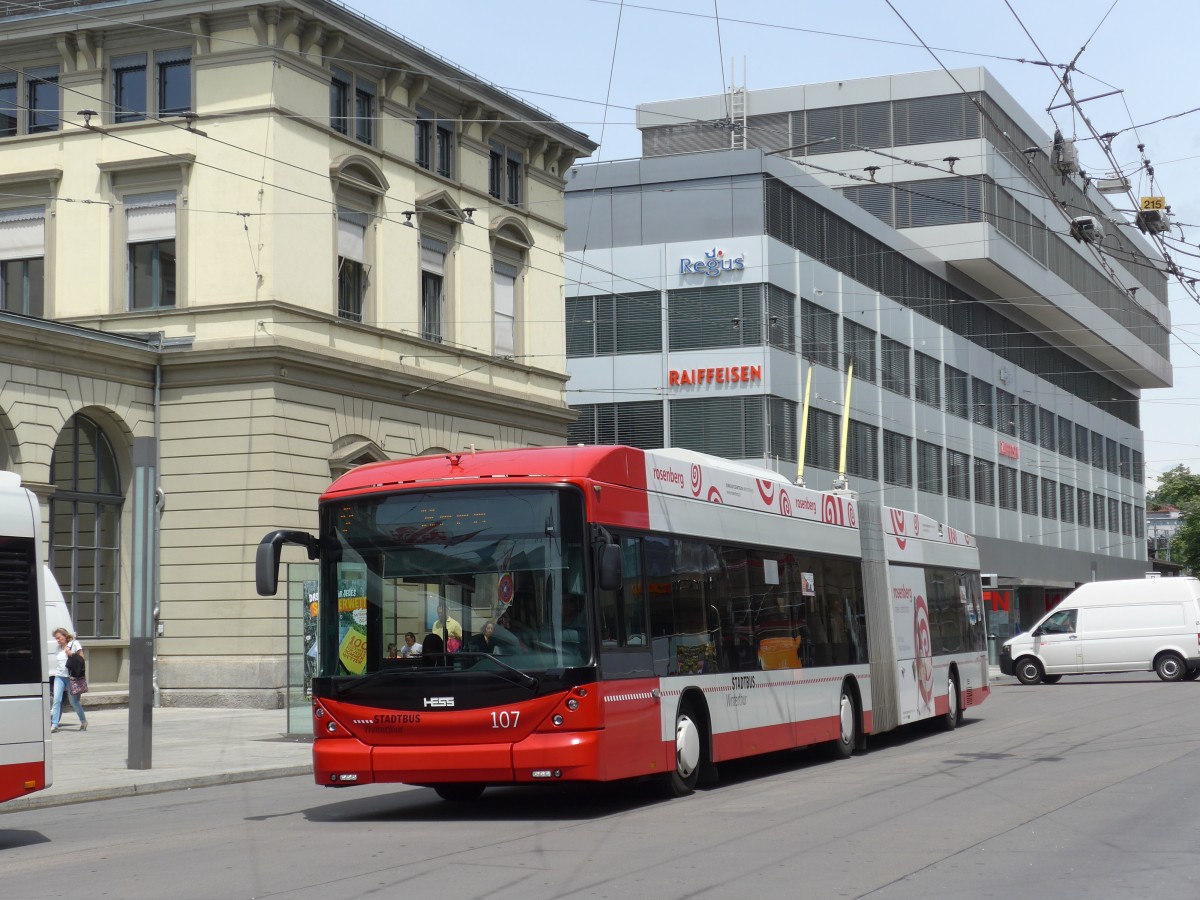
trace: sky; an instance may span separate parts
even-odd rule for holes
[[[1079,54],[1072,84],[1079,100],[1117,90],[1121,93],[1081,103],[1083,113],[1099,133],[1122,131],[1111,145],[1124,173],[1148,188],[1138,143],[1154,168],[1157,193],[1166,197],[1174,215],[1172,259],[1200,278],[1200,86],[1200,3],[1190,0],[968,0],[847,0],[815,3],[810,0],[644,0],[638,4],[611,0],[447,0],[436,15],[412,13],[425,7],[385,0],[348,0],[351,8],[545,111],[601,144],[591,159],[605,161],[641,156],[634,110],[639,103],[721,93],[735,80],[752,90],[935,69],[985,66],[1048,134],[1059,126],[1067,136],[1090,134],[1079,112],[1046,109],[1064,101],[1055,69],[1035,62],[1069,63]],[[1171,285],[1173,387],[1141,393],[1148,490],[1157,474],[1181,464],[1200,472],[1200,307],[1178,284]],[[1093,142],[1080,143],[1083,169],[1102,177],[1112,168]],[[1131,205],[1117,196],[1117,207]]]

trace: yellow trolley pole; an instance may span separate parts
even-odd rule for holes
[[[847,371],[844,403],[841,427],[841,442],[838,467],[838,477],[835,485],[836,489],[845,489],[849,487],[846,475],[846,455],[847,451],[849,416],[853,371],[853,362],[850,362]]]

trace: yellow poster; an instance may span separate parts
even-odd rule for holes
[[[367,652],[367,635],[357,627],[352,627],[347,631],[339,649],[339,657],[342,664],[350,674],[361,674],[365,671]]]

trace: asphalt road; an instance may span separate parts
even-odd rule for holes
[[[317,787],[307,778],[288,778],[17,812],[0,818],[0,896],[7,898],[284,898],[306,900],[383,896],[556,898],[829,897],[916,898],[1109,898],[1194,896],[1200,883],[1197,825],[1200,790],[1200,683],[1168,684],[1143,675],[1066,678],[1056,686],[997,685],[989,701],[952,734],[916,728],[873,739],[870,751],[843,762],[828,762],[812,750],[723,767],[721,784],[680,800],[659,800],[649,785],[491,789],[474,805],[445,804],[428,789],[375,785],[338,790]]]

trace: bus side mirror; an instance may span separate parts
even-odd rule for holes
[[[255,562],[256,588],[260,596],[272,596],[276,594],[278,586],[278,570],[282,544],[287,543],[299,544],[307,548],[309,559],[317,559],[319,547],[318,540],[307,532],[279,530],[266,535],[260,542],[257,549]]]
[[[598,585],[600,590],[607,591],[615,591],[620,589],[623,583],[622,558],[620,547],[614,544],[604,544],[599,546],[597,565]]]

